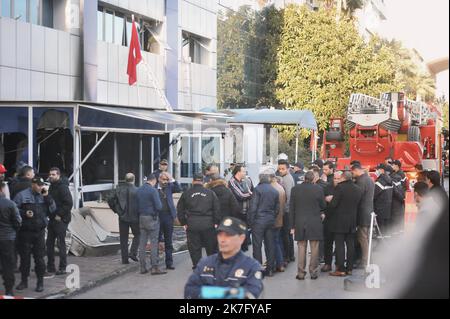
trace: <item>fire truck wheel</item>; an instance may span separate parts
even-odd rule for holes
[[[413,126],[408,129],[408,141],[416,142],[420,142],[421,138],[420,130],[419,127],[415,126]]]

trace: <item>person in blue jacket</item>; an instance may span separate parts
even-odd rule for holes
[[[165,257],[166,269],[170,270],[174,270],[173,261],[173,246],[172,241],[174,226],[174,221],[177,217],[177,213],[172,194],[181,192],[181,188],[178,182],[176,182],[168,172],[161,172],[158,180],[157,188],[162,205],[162,208],[159,212],[160,223],[159,242],[164,242]]]
[[[220,224],[217,229],[217,236],[219,247],[219,253],[203,258],[198,264],[185,286],[184,295],[185,299],[194,299],[207,298],[202,293],[202,287],[219,287],[238,288],[243,289],[245,298],[252,299],[260,297],[263,290],[262,275],[262,267],[260,263],[242,252],[241,247],[245,239],[246,229],[246,225],[239,219],[231,217],[226,217]]]
[[[137,194],[138,213],[139,217],[140,237],[139,251],[140,271],[142,275],[148,273],[146,262],[146,248],[148,240],[150,239],[151,249],[151,275],[159,275],[164,274],[167,272],[160,270],[159,266],[158,249],[157,250],[160,225],[159,212],[162,208],[161,200],[160,200],[158,192],[155,187],[156,183],[156,177],[152,174],[146,179],[146,183],[138,189]]]

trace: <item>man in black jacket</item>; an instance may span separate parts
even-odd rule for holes
[[[391,169],[390,167],[384,164],[379,164],[377,167],[377,175],[378,177],[375,183],[374,200],[374,210],[377,217],[376,218],[377,223],[383,236],[387,235],[389,224],[391,217],[392,202],[393,192],[393,187],[392,180],[388,173]]]
[[[361,258],[360,267],[367,267],[369,246],[369,230],[371,223],[371,215],[374,211],[373,205],[374,203],[374,196],[375,184],[372,179],[359,163],[357,163],[352,166],[352,173],[356,183],[360,187],[362,194],[361,204],[358,212],[357,221],[357,240],[359,245]]]
[[[398,159],[392,162],[393,173],[391,175],[393,185],[392,212],[392,224],[393,234],[397,234],[403,232],[404,220],[405,208],[405,204],[407,185],[407,179],[405,173],[401,169],[401,163]]]
[[[56,273],[56,275],[66,275],[67,259],[67,255],[65,239],[68,226],[71,220],[71,212],[73,205],[72,196],[69,189],[67,180],[61,178],[61,173],[59,168],[50,168],[49,177],[50,184],[49,193],[54,200],[56,205],[56,213],[50,217],[50,221],[48,226],[47,243],[47,258],[48,256],[47,269],[47,273]],[[60,260],[59,261],[59,270],[56,272],[55,263],[55,240],[57,240]]]
[[[56,204],[45,187],[45,183],[42,178],[36,177],[32,179],[32,186],[16,195],[14,199],[22,218],[22,225],[18,234],[18,244],[21,262],[20,269],[22,278],[16,289],[21,290],[28,288],[28,278],[30,273],[31,263],[31,255],[32,253],[35,261],[35,271],[37,278],[36,292],[42,292],[44,289],[44,283],[45,263],[44,259],[45,253],[45,229],[48,224],[48,218],[52,216],[56,210]]]
[[[31,180],[35,177],[35,173],[33,168],[29,166],[23,166],[19,171],[17,178],[13,179],[11,183],[10,193],[11,199],[14,199],[17,194],[26,189],[31,187]]]
[[[215,193],[219,200],[220,204],[220,214],[218,218],[219,220],[223,220],[226,217],[234,217],[238,218],[241,212],[240,207],[235,197],[232,192],[227,186],[227,182],[223,179],[217,174],[216,174],[211,177],[211,181],[207,184],[207,188],[211,189]]]
[[[177,205],[177,214],[180,224],[186,228],[188,249],[190,254],[194,270],[202,256],[202,247],[205,247],[208,256],[215,254],[217,251],[217,240],[215,230],[216,225],[220,223],[219,217],[220,209],[220,204],[218,199],[214,192],[208,189],[204,188],[203,183],[204,178],[202,173],[196,173],[193,179],[193,186],[182,194]]]
[[[357,227],[357,217],[362,195],[360,188],[353,183],[353,177],[351,172],[345,171],[341,176],[340,182],[335,189],[332,198],[329,197],[330,206],[333,210],[330,219],[330,231],[333,232],[336,248],[336,271],[329,274],[332,276],[343,276],[352,274],[353,269],[355,242],[355,235]],[[345,258],[345,246],[347,251],[347,258]],[[346,259],[346,267],[343,266]]]
[[[137,197],[136,197],[138,188],[135,185],[135,175],[129,172],[125,177],[125,184],[118,186],[108,199],[108,206],[119,216],[119,227],[121,251],[122,264],[129,264],[129,258],[137,262],[138,260],[137,255],[140,237],[139,220],[137,205]],[[128,251],[129,233],[130,227],[133,235],[133,239],[130,251]]]
[[[22,220],[18,210],[14,202],[6,198],[5,194],[6,186],[5,182],[0,182],[0,260],[5,289],[5,295],[9,296],[13,296],[13,290],[15,279],[14,273],[15,259],[15,242],[17,231],[19,230]]]

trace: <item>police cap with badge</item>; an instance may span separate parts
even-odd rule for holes
[[[232,236],[241,235],[245,234],[246,232],[246,225],[240,220],[236,218],[232,217],[226,217],[220,224],[217,229],[217,232],[224,232]]]

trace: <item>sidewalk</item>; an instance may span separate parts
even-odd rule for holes
[[[37,299],[46,299],[67,298],[86,291],[103,284],[120,276],[127,273],[139,271],[139,263],[130,260],[130,264],[126,265],[121,264],[121,260],[120,253],[112,256],[98,257],[80,257],[68,256],[68,265],[74,264],[78,266],[80,270],[80,290],[73,290],[66,288],[66,278],[70,275],[58,276],[44,280],[44,292],[40,293],[35,292],[36,284],[36,278],[34,272],[31,273],[28,283],[28,289],[21,291],[14,290],[16,297],[21,297]],[[16,272],[16,287],[20,281],[20,274]],[[4,295],[3,284],[0,287],[0,296]],[[58,263],[58,258],[55,259]],[[32,264],[32,270],[34,265]]]

